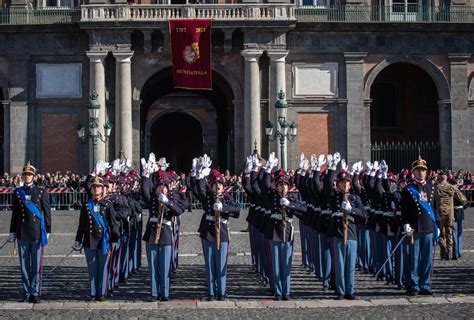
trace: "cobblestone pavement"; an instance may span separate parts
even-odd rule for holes
[[[204,267],[199,237],[196,232],[202,212],[185,213],[182,220],[182,236],[180,244],[180,266],[171,283],[171,302],[163,304],[144,303],[149,294],[146,258],[142,256],[143,266],[139,274],[131,278],[127,286],[117,290],[109,302],[87,304],[83,302],[88,293],[87,274],[84,255],[74,254],[48,278],[43,280],[42,303],[38,305],[16,303],[20,289],[20,279],[18,257],[13,254],[13,245],[8,245],[0,251],[0,309],[0,319],[20,316],[78,318],[104,316],[115,318],[159,317],[178,318],[268,318],[272,316],[298,318],[315,318],[319,315],[331,318],[400,318],[440,317],[474,318],[474,208],[470,208],[466,213],[463,257],[456,261],[440,261],[436,255],[433,279],[433,288],[436,294],[435,298],[421,298],[407,299],[403,292],[360,272],[356,274],[356,301],[335,301],[331,292],[322,291],[321,283],[301,266],[301,259],[298,232],[295,236],[295,254],[293,259],[292,294],[293,301],[273,303],[269,288],[261,283],[250,265],[249,247],[244,211],[240,219],[233,219],[228,271],[228,302],[201,302],[206,293]],[[74,240],[78,219],[78,211],[54,211],[53,216],[53,232],[44,255],[44,272],[46,273],[68,253]],[[0,243],[6,238],[11,214],[3,210],[0,226]],[[137,315],[136,309],[142,310]],[[169,308],[174,310],[168,314]],[[286,312],[291,307],[291,313]]]

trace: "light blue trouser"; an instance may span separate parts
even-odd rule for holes
[[[126,234],[121,237],[121,250],[119,267],[120,269],[120,280],[124,280],[128,279],[129,267],[129,254],[130,252],[129,247],[129,243],[130,239],[129,234]]]
[[[355,276],[355,269],[357,253],[357,240],[347,240],[347,244],[344,246],[344,240],[340,238],[334,237],[333,240],[334,244],[335,260],[335,275],[336,291],[338,295],[353,294],[354,290]]]
[[[136,263],[137,243],[137,232],[133,230],[130,234],[129,243],[129,253],[128,268],[129,273],[136,269]]]
[[[89,276],[90,288],[90,296],[105,296],[107,288],[108,270],[107,266],[108,258],[108,253],[103,254],[101,249],[96,249],[84,248]]]
[[[318,277],[322,277],[322,267],[323,269],[322,262],[322,258],[321,239],[321,233],[318,231],[314,230],[315,238],[315,245],[316,249],[315,251],[316,257],[315,255],[316,263],[316,274]]]
[[[383,263],[386,261],[392,252],[393,249],[396,245],[396,240],[394,236],[389,236],[384,234],[383,236],[384,242],[384,250]],[[393,257],[391,257],[385,265],[385,274],[387,282],[392,282],[394,277],[393,276]]]
[[[323,233],[320,233],[321,240],[322,270],[322,275],[323,287],[324,287],[328,288],[330,284],[331,278],[331,237]]]
[[[265,271],[265,278],[268,279],[271,288],[274,288],[274,275],[272,257],[272,245],[273,241],[263,236],[263,251]]]
[[[307,267],[311,267],[311,262],[310,260],[308,246],[309,246],[308,235],[308,231],[302,220],[299,220],[300,235],[301,247],[302,262],[303,266]]]
[[[280,296],[288,296],[290,293],[291,279],[291,275],[292,253],[293,247],[292,242],[277,242],[273,241],[271,249],[272,257],[273,270],[274,286],[274,291],[275,295]]]
[[[453,236],[452,234],[453,240],[453,257],[458,258],[462,256],[462,231],[463,219],[459,218],[458,217],[455,221],[453,228]]]
[[[163,298],[169,298],[170,282],[171,251],[171,245],[162,245],[152,244],[146,243],[147,260],[148,260],[150,278],[151,290],[151,295],[154,297],[158,297],[159,295]]]
[[[361,229],[362,252],[363,256],[362,257],[362,268],[366,270],[369,270],[372,264],[373,257],[372,255],[370,234],[370,230],[368,227],[362,226]]]
[[[218,251],[215,242],[202,239],[202,243],[205,261],[206,273],[206,278],[208,289],[208,295],[211,296],[220,295],[222,296],[226,294],[226,273],[227,265],[228,247],[229,243],[226,241],[221,241],[219,250]]]
[[[433,247],[433,232],[428,233],[414,233],[414,245],[410,246],[410,261],[411,269],[410,267],[411,281],[411,289],[416,291],[425,290],[431,290],[431,273],[432,269]]]
[[[39,240],[27,241],[18,239],[17,241],[19,250],[19,254],[20,264],[22,279],[22,288],[24,296],[28,295],[39,296],[41,292],[40,291],[42,264],[43,249],[41,246],[41,241]]]
[[[248,226],[249,236],[249,240],[251,252],[251,260],[252,266],[257,266],[257,260],[255,247],[254,234],[255,233],[253,225],[252,226],[249,222]]]
[[[120,263],[122,250],[121,245],[122,247],[122,242],[120,238],[115,245],[114,249],[113,249],[111,258],[109,262],[109,272],[108,279],[109,283],[108,287],[109,291],[114,289],[114,285],[119,282],[120,268]]]
[[[404,248],[405,240],[400,244],[395,253],[395,278],[396,284],[401,288],[404,284],[404,266],[406,258],[404,254]],[[396,236],[395,239],[395,244],[396,246],[403,236]]]
[[[384,238],[382,233],[380,232],[374,232],[375,246],[374,260],[375,262],[375,271],[378,272],[378,271],[381,267],[384,261],[383,258],[385,255],[384,242]],[[383,269],[379,274],[377,278],[382,280],[385,275],[385,273]]]

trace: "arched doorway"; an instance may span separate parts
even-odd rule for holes
[[[389,65],[377,74],[370,88],[371,109],[370,111],[372,156],[373,160],[385,159],[390,163],[393,170],[399,170],[409,165],[417,156],[419,152],[428,162],[431,169],[440,168],[440,120],[438,104],[440,98],[437,87],[431,76],[419,66],[410,63],[398,62]]]
[[[4,108],[3,103],[2,105],[4,99],[2,87],[0,87],[0,145],[1,149],[0,160],[0,173],[4,174],[3,173],[5,168],[4,167],[4,160],[5,156],[4,141],[5,140],[4,135]]]
[[[158,117],[153,123],[150,130],[150,151],[161,157],[166,157],[167,161],[171,163],[170,168],[178,172],[187,172],[191,169],[192,159],[202,155],[203,151],[202,131],[202,127],[199,121],[191,115],[181,112],[171,112]]]
[[[218,73],[213,70],[213,87],[212,91],[173,89],[172,68],[164,68],[149,78],[140,90],[141,112],[142,144],[140,148],[142,155],[146,157],[153,147],[152,138],[154,122],[157,116],[163,113],[171,113],[178,112],[190,114],[201,123],[202,152],[210,155],[213,161],[213,166],[222,170],[229,169],[233,172],[235,147],[234,142],[234,99],[233,90],[225,79]],[[178,122],[179,118],[169,118],[172,130],[169,134],[179,130],[188,129]],[[178,145],[175,150],[178,154],[187,152],[184,145]],[[161,151],[157,150],[156,156],[163,156]]]

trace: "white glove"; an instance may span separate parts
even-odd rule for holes
[[[405,224],[403,227],[404,233],[406,234],[411,233],[413,229],[411,227],[409,224]]]
[[[268,173],[271,172],[272,169],[278,165],[278,160],[275,156],[275,154],[273,151],[269,156],[269,158],[267,162],[267,166],[266,168]]]
[[[348,164],[347,164],[345,159],[342,159],[341,162],[341,169],[345,171],[348,171]]]
[[[261,166],[260,160],[259,159],[257,155],[255,154],[253,155],[252,156],[252,163],[253,167],[252,170],[256,172],[258,171]]]
[[[51,233],[47,233],[47,240],[49,240],[50,234]]]
[[[202,159],[202,164],[204,168],[210,168],[212,163],[212,160],[206,155],[208,154],[204,154],[203,158]]]
[[[222,211],[223,207],[222,203],[220,202],[216,203],[214,203],[213,206],[213,210],[218,211]]]
[[[440,234],[440,230],[441,229],[437,228],[437,235],[439,239]]]
[[[246,172],[246,174],[251,172],[253,166],[252,157],[253,156],[248,156],[246,159],[246,166],[244,172],[245,174]]]
[[[150,174],[150,169],[148,162],[143,158],[141,158],[142,170],[142,177],[144,177],[149,178]]]
[[[391,209],[394,210],[396,209],[396,206],[394,202],[392,200],[391,203]]]
[[[202,167],[201,172],[198,173],[197,178],[199,179],[203,179],[209,175],[210,172],[211,174],[211,169],[209,168],[203,168]]]
[[[305,162],[305,157],[304,153],[301,153],[300,158],[299,168],[302,169],[304,168]]]
[[[306,172],[309,168],[310,166],[310,163],[308,159],[305,159],[304,161],[303,168]]]
[[[8,242],[11,242],[15,241],[16,237],[16,234],[14,233],[10,233],[7,239]]]
[[[320,171],[322,166],[326,163],[326,156],[324,154],[320,154],[322,155],[319,155],[317,162],[316,170]]]
[[[336,163],[336,165],[341,161],[341,157],[339,152],[336,152],[333,156],[333,161],[337,162]]]
[[[161,193],[159,195],[159,201],[165,204],[167,204],[169,201],[166,195]]]
[[[318,163],[318,162],[317,158],[315,154],[312,154],[310,158],[310,167],[312,171],[316,170]]]
[[[337,163],[333,156],[333,155],[328,154],[326,158],[327,160],[328,165],[330,170],[336,170],[337,166]]]
[[[290,202],[287,198],[281,198],[280,201],[280,205],[283,206],[287,206],[291,203]]]
[[[382,160],[380,163],[380,171],[383,173],[388,173],[388,166],[385,160]]]
[[[82,242],[76,241],[75,241],[72,247],[73,250],[78,251],[80,250],[82,246],[81,243]]]
[[[351,173],[354,174],[358,174],[360,173],[360,169],[359,164],[362,162],[355,162],[352,166]]]
[[[374,171],[378,171],[380,167],[379,163],[378,161],[374,161],[372,170]]]
[[[196,172],[198,164],[198,160],[197,158],[193,158],[192,163],[192,169],[195,173]]]
[[[351,212],[352,208],[351,204],[347,201],[343,201],[341,204],[341,208],[346,211]]]

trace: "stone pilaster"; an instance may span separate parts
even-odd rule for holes
[[[89,59],[90,72],[89,73],[89,89],[95,91],[98,95],[98,102],[100,103],[99,122],[98,120],[99,128],[100,132],[104,133],[103,126],[106,121],[106,114],[105,91],[105,74],[104,61],[107,55],[107,52],[101,51],[88,51],[86,53]],[[102,160],[107,161],[106,152],[106,147],[104,143],[98,141],[96,152],[96,160]],[[96,164],[92,164],[93,167]]]
[[[268,51],[267,53],[270,59],[270,85],[269,108],[269,119],[274,125],[276,130],[281,130],[278,122],[277,115],[275,107],[275,103],[277,100],[277,93],[281,90],[288,94],[286,87],[286,58],[289,52],[290,51],[284,50],[279,50],[277,51]],[[271,151],[274,151],[278,159],[286,160],[286,150],[284,150],[284,155],[285,159],[283,159],[281,154],[279,139],[272,143]],[[288,163],[285,160],[284,163]]]
[[[462,169],[467,170],[470,165],[470,155],[472,146],[469,141],[472,123],[469,121],[472,108],[468,108],[468,89],[467,62],[470,58],[472,54],[456,53],[448,54],[450,65],[450,80],[451,102],[451,115],[450,119],[451,141],[451,165],[454,170]]]
[[[260,98],[260,81],[258,61],[262,53],[262,50],[252,49],[248,49],[241,51],[241,53],[245,60],[244,81],[245,86],[244,91],[244,131],[248,134],[247,138],[244,142],[244,156],[252,154],[254,141],[257,141],[257,148],[261,150],[261,121]]]
[[[116,59],[116,73],[115,96],[115,101],[116,105],[115,112],[116,143],[115,148],[116,156],[122,148],[126,159],[133,160],[132,117],[132,99],[131,76],[131,59],[133,55],[133,51],[116,51],[112,53]]]
[[[361,160],[365,161],[370,159],[370,109],[364,107],[364,99],[363,62],[368,53],[363,52],[345,52],[344,55],[346,63],[346,93],[347,97],[346,118],[346,132],[347,150],[341,150],[342,157],[345,157],[351,163]]]

